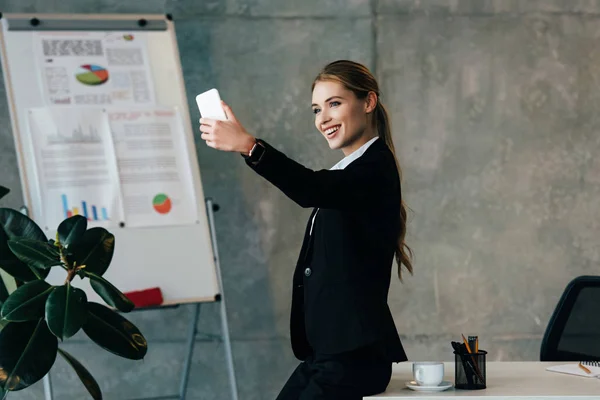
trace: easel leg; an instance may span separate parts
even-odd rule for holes
[[[44,396],[45,400],[53,400],[53,395],[50,371],[48,371],[48,373],[44,376],[43,380],[44,390]],[[25,216],[29,216],[28,210],[27,206],[23,205],[24,206],[21,206],[19,211]]]
[[[197,331],[197,325],[199,317],[201,304],[196,302],[192,311],[193,315],[189,327],[187,341],[187,347],[186,345],[187,352],[181,381],[180,386],[179,396],[180,400],[185,400],[187,388],[193,355],[196,335]]]
[[[220,305],[222,328],[223,341],[224,341],[231,392],[231,400],[238,400],[237,386],[234,367],[228,324],[224,290],[222,281],[219,257],[214,220],[215,205],[210,198],[206,199],[207,211],[213,248],[214,258],[216,266],[218,284],[221,290]]]
[[[220,306],[221,312],[222,330],[225,350],[227,362],[228,372],[230,382],[231,394],[231,400],[238,400],[237,385],[235,376],[233,359],[227,318],[224,298],[222,298]]]
[[[53,398],[52,386],[51,381],[50,372],[48,372],[44,377],[43,379],[45,400],[52,400]]]

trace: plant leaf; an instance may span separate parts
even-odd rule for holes
[[[6,285],[2,276],[0,276],[0,307],[1,307],[9,296],[9,293]],[[0,397],[1,399],[1,395],[0,393]]]
[[[61,264],[60,255],[59,251],[53,246],[48,243],[30,239],[24,239],[20,239],[10,240],[7,242],[10,249],[17,258],[24,263],[32,267],[39,269],[47,269],[53,266]]]
[[[83,290],[73,287],[68,283],[64,285],[56,287],[49,296],[46,302],[45,309],[45,315],[49,329],[54,335],[62,341],[78,332],[88,317],[87,308],[87,296]]]
[[[39,279],[45,278],[43,271],[37,271],[33,272],[31,268],[21,261],[9,250],[5,253],[3,249],[0,253],[0,267],[9,274],[18,280],[23,282],[27,282]],[[0,248],[2,245],[0,242]],[[7,258],[11,258],[10,260]]]
[[[43,378],[50,370],[56,359],[58,344],[56,337],[52,335],[43,319],[19,323],[11,322],[0,332],[0,389],[7,391],[17,391],[28,387]]]
[[[102,393],[98,384],[89,371],[77,360],[70,354],[62,349],[58,348],[58,352],[67,362],[73,368],[80,379],[94,400],[102,400]]]
[[[10,191],[11,190],[5,187],[0,185],[0,199],[7,195]],[[0,395],[1,397],[1,393]]]
[[[3,318],[9,321],[18,322],[36,320],[44,317],[44,309],[46,300],[54,288],[43,280],[36,280],[27,283],[14,291],[3,304],[0,314]]]
[[[147,351],[147,341],[136,326],[116,312],[103,305],[93,302],[88,302],[88,310],[89,316],[87,322],[83,325],[83,329],[87,336],[102,348],[119,356],[130,359],[135,360],[143,359]]]
[[[0,267],[8,273],[19,280],[26,282],[44,278],[48,275],[49,270],[33,270],[14,255],[8,245],[8,240],[13,240],[21,238],[31,239],[46,242],[47,240],[46,236],[36,223],[23,214],[15,210],[4,208],[0,208]]]
[[[75,215],[62,221],[57,230],[58,238],[59,242],[65,247],[68,248],[70,244],[74,243],[82,237],[86,231],[87,227],[87,219],[83,216],[79,215]]]
[[[115,242],[114,235],[109,232],[105,229],[100,227],[97,227],[87,230],[80,240],[70,247],[70,262],[75,261],[78,266],[86,266],[85,270],[95,274],[101,276],[105,273],[109,266],[113,256]]]
[[[109,305],[116,308],[120,311],[125,312],[130,312],[135,306],[133,302],[128,298],[118,289],[108,281],[102,277],[84,270],[82,270],[84,276],[90,278],[90,284],[94,291]]]
[[[41,229],[35,222],[25,215],[15,210],[7,208],[0,208],[0,224],[5,232],[9,239],[14,239],[22,237],[42,241],[47,241],[47,238]]]

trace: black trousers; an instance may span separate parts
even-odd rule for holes
[[[345,353],[329,355],[317,354],[310,356],[297,367],[286,383],[278,396],[276,400],[362,400],[363,396],[373,395],[384,392],[391,379],[391,361],[386,360],[385,356],[379,347],[375,345]]]

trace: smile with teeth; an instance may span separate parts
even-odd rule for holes
[[[330,135],[339,130],[339,129],[341,125],[336,125],[338,126],[335,126],[326,130],[324,133],[328,135]]]

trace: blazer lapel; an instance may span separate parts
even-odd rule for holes
[[[311,239],[311,230],[315,228],[312,227],[313,223],[313,219],[318,211],[318,208],[314,208],[308,220],[306,228],[302,247],[301,252],[301,259],[303,264],[306,260],[306,259],[310,245]]]
[[[311,231],[312,220],[319,208],[314,208],[308,220],[305,230],[304,238],[296,267],[296,273],[300,270],[298,267],[304,264],[306,260],[310,246],[311,240],[310,229]],[[294,275],[296,281],[300,276]]]

